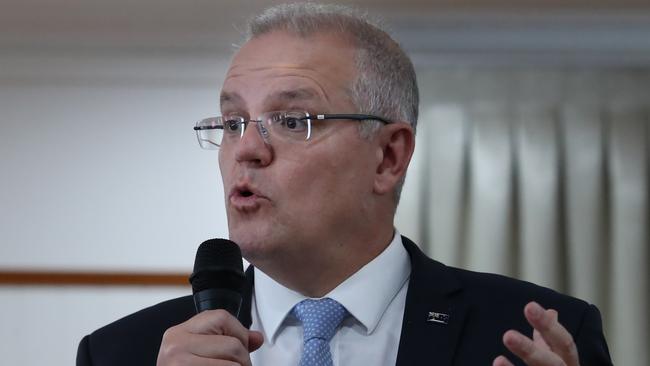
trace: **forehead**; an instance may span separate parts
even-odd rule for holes
[[[252,39],[245,44],[234,57],[227,73],[222,90],[222,103],[261,103],[269,99],[294,100],[323,99],[332,103],[343,94],[348,100],[351,84],[356,74],[355,59],[356,50],[351,43],[339,34],[317,33],[303,38],[283,31],[275,31]]]

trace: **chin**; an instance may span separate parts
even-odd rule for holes
[[[249,262],[254,264],[255,261],[268,255],[270,250],[269,235],[265,235],[257,231],[248,229],[249,230],[232,230],[230,233],[230,240],[239,245],[243,257]]]

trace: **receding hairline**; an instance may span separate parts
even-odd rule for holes
[[[272,37],[279,33],[301,41],[313,39],[314,43],[309,43],[305,46],[307,53],[310,45],[325,42],[337,49],[341,47],[345,48],[346,55],[342,59],[346,61],[344,73],[350,73],[350,80],[356,80],[360,71],[356,63],[360,48],[354,44],[353,36],[343,30],[333,29],[334,33],[321,29],[317,29],[309,33],[298,34],[284,27],[274,27],[266,32],[247,39],[245,43],[239,46],[237,51],[232,56],[227,74],[221,89],[220,100],[221,104],[240,101],[242,96],[225,89],[228,79],[245,75],[251,70],[262,70],[271,67],[267,65],[261,66],[247,66],[246,71],[239,70],[240,64],[235,65],[237,60],[244,48],[249,47],[251,42],[257,42],[266,37]],[[313,100],[317,95],[329,101],[330,97],[318,82],[318,88],[306,86],[300,86],[272,92],[275,100],[295,101],[300,100]],[[309,64],[295,63],[288,63],[281,65],[287,69],[292,68],[297,70],[305,68]],[[341,85],[341,91],[352,98],[352,85]],[[293,76],[304,77],[304,75],[292,74],[287,71],[287,76]],[[327,52],[334,54],[336,50]],[[324,41],[318,37],[325,37]],[[281,43],[278,47],[284,47]]]
[[[389,34],[388,29],[378,18],[372,17],[356,8],[344,5],[305,2],[272,6],[258,15],[249,19],[246,36],[246,42],[276,31],[281,31],[303,38],[313,34],[331,34],[335,32],[349,42],[354,54],[352,60],[356,73],[349,86],[351,99],[362,113],[381,115],[391,120],[409,123],[415,131],[417,125],[419,104],[419,94],[413,62],[396,39]],[[360,124],[366,137],[377,130],[377,123]]]

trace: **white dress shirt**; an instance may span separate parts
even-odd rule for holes
[[[406,295],[411,267],[409,256],[403,246],[400,234],[396,230],[393,239],[389,245],[382,253],[351,276],[325,296],[334,299],[343,305],[351,315],[342,322],[341,326],[330,342],[333,364],[337,366],[368,366],[395,365],[396,361],[401,331]],[[272,279],[255,267],[255,281],[251,308],[252,322],[251,329],[261,331],[265,340],[261,348],[251,354],[251,358],[253,366],[291,366],[298,365],[302,351],[303,337],[303,329],[301,324],[290,312],[293,306],[307,297],[285,287]]]

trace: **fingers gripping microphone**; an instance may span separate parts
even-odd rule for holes
[[[241,251],[238,245],[231,241],[224,239],[211,239],[202,243],[197,250],[193,272],[189,279],[192,286],[195,306],[198,313],[207,310],[224,309],[237,318],[242,302],[242,294],[245,281],[243,270]]]

